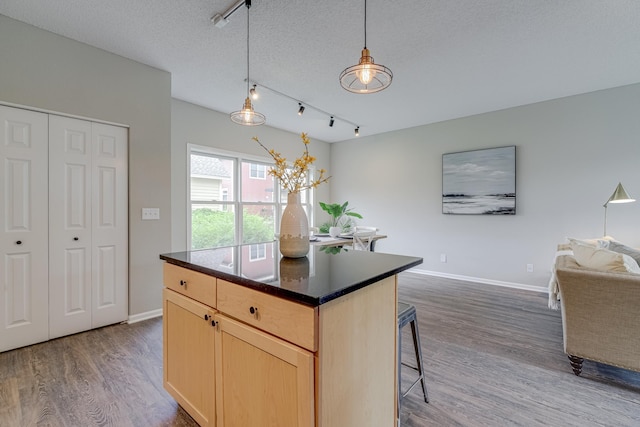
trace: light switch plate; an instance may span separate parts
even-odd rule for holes
[[[142,208],[142,220],[159,220],[160,218],[160,213],[159,208]]]

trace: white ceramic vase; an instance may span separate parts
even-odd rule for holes
[[[340,227],[330,227],[329,230],[329,235],[334,238],[339,236],[341,232],[342,228]]]
[[[309,228],[307,216],[300,202],[300,193],[289,193],[287,205],[283,213],[280,228],[280,252],[284,257],[299,258],[306,256],[309,251]]]

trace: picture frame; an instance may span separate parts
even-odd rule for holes
[[[509,146],[448,153],[442,154],[442,214],[477,215],[516,215],[516,145]]]

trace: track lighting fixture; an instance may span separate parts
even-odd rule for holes
[[[330,117],[329,122],[329,126],[332,128],[336,121],[340,121],[357,127],[356,132],[358,135],[359,131],[359,126],[355,123],[331,113],[309,104],[305,102],[305,105],[303,105],[299,98],[295,98],[287,94],[267,86],[259,82],[255,81],[251,81],[250,84],[255,91],[257,92],[258,87],[267,91],[288,99],[298,104],[298,114],[302,115],[306,108],[308,108],[321,114]]]
[[[250,92],[251,98],[254,100],[258,99],[259,95],[257,91],[256,90],[256,85],[254,84],[252,88],[251,88],[249,92]]]
[[[361,94],[374,93],[382,90],[390,85],[393,77],[391,70],[382,65],[375,64],[367,47],[366,31],[367,19],[366,13],[367,9],[367,2],[365,0],[364,17],[364,47],[361,53],[361,57],[358,64],[347,68],[342,72],[339,78],[342,87],[348,91]]]
[[[249,12],[251,5],[251,0],[245,0],[245,4],[247,9],[247,80],[246,78],[247,86],[246,98],[242,110],[232,112],[230,116],[231,120],[235,123],[247,126],[255,126],[264,124],[266,120],[265,116],[261,113],[255,112],[251,103],[249,84],[250,86],[249,69]]]
[[[355,128],[355,135],[356,137],[359,136],[359,126]]]

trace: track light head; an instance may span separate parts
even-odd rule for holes
[[[354,133],[355,131],[355,136],[359,136],[359,126],[355,128]]]
[[[297,104],[299,105],[298,114],[300,116],[302,116],[303,112],[304,114],[305,107],[300,103]]]
[[[331,116],[329,122],[329,126],[332,127],[333,127],[334,123],[334,118],[335,117]]]
[[[256,85],[254,84],[252,88],[250,90],[250,94],[252,99],[255,100],[259,98],[259,95],[256,89]]]

